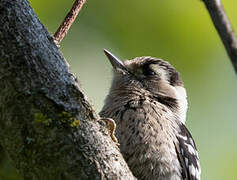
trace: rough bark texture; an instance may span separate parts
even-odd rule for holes
[[[76,81],[74,76],[70,72],[67,64],[58,50],[51,36],[39,21],[26,0],[0,0],[0,108],[0,143],[9,155],[13,163],[25,179],[40,179],[44,180],[51,179],[84,179],[134,179],[119,151],[117,147],[112,141],[107,130],[100,121],[95,120],[98,118]]]
[[[217,31],[225,47],[233,66],[236,73],[237,73],[237,37],[236,37],[229,20],[221,3],[221,0],[203,0],[208,11],[211,17]]]

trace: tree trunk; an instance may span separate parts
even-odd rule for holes
[[[13,163],[25,179],[40,179],[44,180],[61,179],[127,179],[135,179],[131,173],[118,148],[111,139],[108,132],[103,123],[97,120],[99,118],[88,102],[86,97],[78,85],[74,76],[70,73],[68,65],[58,50],[53,38],[39,21],[29,4],[26,0],[0,0],[0,113],[0,143],[9,155]]]

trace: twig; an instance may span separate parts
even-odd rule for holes
[[[229,56],[233,65],[235,71],[237,74],[237,38],[234,33],[233,28],[232,30],[231,24],[229,20],[221,3],[221,0],[203,0],[207,9],[218,32]]]
[[[57,30],[54,35],[54,37],[56,44],[59,44],[65,36],[73,23],[76,18],[82,7],[86,1],[87,0],[75,0],[75,1],[72,8],[71,9],[68,13],[64,20],[61,24],[59,28]]]

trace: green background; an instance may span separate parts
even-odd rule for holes
[[[70,64],[71,71],[78,77],[81,87],[83,88],[98,113],[103,105],[103,101],[108,91],[112,75],[111,66],[103,53],[104,48],[109,50],[121,59],[129,59],[139,56],[148,55],[162,58],[172,63],[181,74],[188,94],[189,107],[187,125],[195,139],[199,152],[201,163],[203,180],[233,180],[237,179],[237,125],[236,117],[237,97],[237,79],[227,55],[208,14],[203,3],[199,0],[121,0],[117,1],[105,0],[88,0],[83,9],[64,40],[62,41],[60,49],[64,56]],[[31,5],[41,21],[48,30],[53,34],[61,22],[72,5],[73,0],[31,0]],[[21,179],[7,160],[2,160],[0,168],[0,179],[7,180]],[[237,4],[237,0],[223,0],[225,8],[234,28],[237,29],[237,13],[236,8]]]

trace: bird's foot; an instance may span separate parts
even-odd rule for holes
[[[108,130],[109,130],[110,135],[111,139],[116,143],[116,145],[120,146],[119,145],[118,141],[115,135],[116,125],[115,121],[113,119],[109,118],[103,118],[99,120],[106,122]]]

